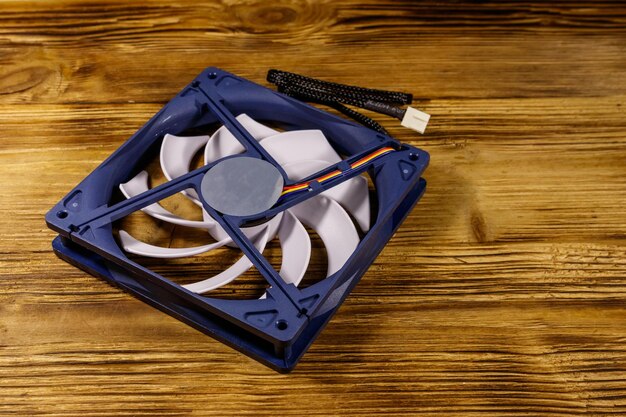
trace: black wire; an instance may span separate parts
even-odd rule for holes
[[[326,98],[319,94],[308,92],[310,91],[296,89],[292,87],[282,88],[279,87],[279,91],[303,101],[309,101],[328,106],[335,109],[345,115],[353,119],[367,127],[387,135],[388,133],[379,123],[365,115],[342,104],[336,100]]]
[[[304,101],[309,101],[329,106],[339,111],[343,114],[374,130],[387,134],[386,130],[377,122],[365,115],[344,105],[347,104],[385,114],[401,119],[406,111],[391,104],[408,104],[412,102],[412,95],[406,93],[372,89],[324,81],[289,72],[273,69],[269,69],[266,79],[277,86],[279,92],[286,94]]]
[[[412,95],[406,93],[382,90],[372,89],[324,81],[312,78],[289,72],[273,69],[269,69],[267,77],[268,81],[280,86],[293,85],[311,91],[315,91],[321,94],[329,94],[339,99],[345,99],[347,104],[352,104],[358,106],[368,100],[386,103],[409,104],[412,102]]]

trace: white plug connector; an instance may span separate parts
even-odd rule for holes
[[[430,118],[430,115],[426,113],[411,107],[408,107],[400,124],[405,127],[416,131],[420,133],[420,134],[424,134],[426,128]]]

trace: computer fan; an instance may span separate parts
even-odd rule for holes
[[[59,257],[120,287],[156,307],[277,370],[290,371],[376,257],[425,190],[425,181],[420,177],[429,160],[427,152],[398,142],[389,136],[331,114],[218,69],[209,67],[54,207],[46,216],[47,224],[61,235],[52,244]],[[181,285],[142,265],[136,256],[160,259],[191,257],[222,247],[231,247],[243,254],[232,266],[214,276]],[[210,243],[199,246],[175,248],[157,246],[140,240],[119,226],[119,220],[139,211],[166,224],[204,230]],[[256,299],[227,299],[212,297],[212,291],[233,281],[254,266],[267,282],[264,294]],[[304,288],[298,287],[307,272],[312,244],[307,228],[318,234],[326,250],[327,265],[325,278]],[[202,220],[190,220],[165,209],[159,202],[179,192],[198,206]],[[157,152],[166,182],[151,189],[145,162]],[[274,239],[279,241],[282,259],[279,271],[263,255],[266,245]],[[202,150],[203,164],[194,170],[192,162]],[[125,198],[114,198],[119,188]],[[365,174],[371,179],[372,191]]]

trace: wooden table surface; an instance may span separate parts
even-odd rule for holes
[[[0,415],[106,416],[275,415],[283,416],[432,415],[625,415],[626,407],[626,6],[617,2],[493,2],[306,1],[244,2],[76,1],[0,1],[0,234]],[[346,83],[415,93],[417,106],[433,115],[424,137],[401,128],[391,118],[377,117],[395,137],[431,152],[427,193],[293,373],[282,376],[56,258],[49,244],[55,234],[46,228],[43,214],[206,66],[217,66],[262,84],[270,67]]]

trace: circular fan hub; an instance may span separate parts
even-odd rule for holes
[[[263,160],[249,157],[234,157],[219,162],[206,173],[201,183],[201,192],[202,196],[209,206],[220,212],[228,215],[245,216],[257,214],[268,210],[276,203],[280,196],[283,188],[283,177],[275,166]]]

